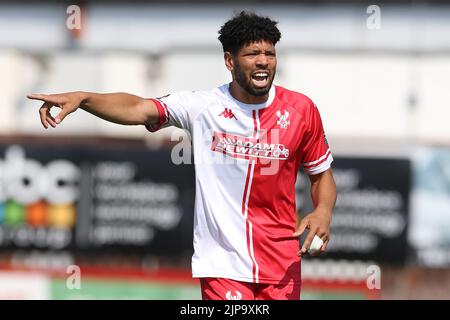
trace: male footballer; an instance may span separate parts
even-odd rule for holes
[[[323,241],[317,254],[325,251],[330,240],[329,229],[336,198],[336,189],[331,169],[332,157],[317,107],[307,96],[272,84],[276,73],[277,60],[275,46],[281,37],[277,22],[265,17],[243,11],[225,23],[219,31],[219,39],[223,47],[225,65],[232,75],[232,82],[207,91],[181,91],[159,98],[144,98],[125,93],[98,94],[87,92],[73,92],[58,94],[32,94],[27,97],[45,102],[39,110],[42,124],[45,128],[58,126],[66,116],[80,108],[108,121],[126,125],[144,125],[151,133],[167,126],[175,126],[190,132],[194,153],[196,193],[194,228],[194,253],[192,259],[192,273],[200,282],[203,299],[280,299],[299,300],[301,284],[301,258],[307,253],[315,235]],[[295,183],[300,166],[308,174],[311,185],[311,195],[315,209],[296,223]],[[299,237],[307,228],[309,233],[300,247]],[[62,110],[54,117],[50,114],[52,106]]]

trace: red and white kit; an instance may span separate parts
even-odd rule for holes
[[[153,100],[159,109],[160,120],[157,125],[147,127],[151,132],[170,125],[188,130],[192,139],[196,177],[196,191],[194,233],[194,254],[192,258],[193,277],[204,278],[223,278],[258,284],[300,284],[299,237],[292,237],[296,224],[295,184],[298,171],[301,165],[307,174],[318,174],[328,169],[333,159],[324,132],[318,109],[310,99],[304,95],[278,86],[272,86],[266,103],[254,105],[242,103],[232,97],[227,84],[212,90],[191,92],[183,91]]]

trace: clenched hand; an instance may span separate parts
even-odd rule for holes
[[[315,210],[301,219],[300,224],[296,231],[295,230],[294,236],[298,236],[302,235],[306,228],[309,230],[308,236],[306,238],[299,253],[300,256],[304,256],[307,252],[315,235],[321,238],[324,242],[319,251],[312,255],[317,256],[325,251],[329,241],[329,228],[331,221],[331,215],[317,210]]]

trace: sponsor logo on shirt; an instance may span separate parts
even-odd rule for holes
[[[214,132],[212,140],[211,150],[239,158],[248,159],[260,158],[271,159],[286,160],[289,156],[289,149],[285,147],[285,145],[278,143],[271,143],[258,140],[253,138],[249,138],[220,132]]]

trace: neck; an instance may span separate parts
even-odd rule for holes
[[[233,81],[230,85],[229,90],[231,95],[237,100],[243,103],[248,104],[259,104],[263,103],[267,101],[269,97],[269,93],[266,94],[262,96],[256,96],[249,93],[242,88],[237,82]]]

